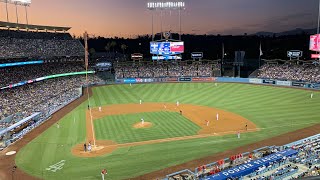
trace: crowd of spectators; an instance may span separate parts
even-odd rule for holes
[[[149,78],[170,77],[211,77],[213,73],[214,70],[220,70],[220,66],[217,64],[186,64],[168,63],[162,64],[164,63],[160,63],[158,64],[145,64],[135,65],[137,64],[129,65],[116,65],[115,68],[115,74],[116,78],[120,79],[123,78]]]
[[[34,112],[41,112],[44,114],[49,114],[53,111],[58,107],[67,102],[79,96],[81,91],[80,92],[79,88],[86,83],[86,78],[82,75],[79,76],[72,76],[53,79],[42,81],[35,83],[26,85],[11,89],[3,90],[1,91],[0,96],[1,101],[0,108],[0,119],[2,119],[18,112],[22,113],[24,118],[30,115]],[[94,75],[89,75],[89,84],[98,83],[104,82],[101,79]]]
[[[235,176],[231,179],[238,180],[263,180],[298,179],[303,177],[316,176],[320,176],[320,134],[316,135],[318,136],[310,137],[305,140],[298,141],[288,145],[282,146],[277,146],[265,147],[255,151],[248,153],[242,154],[238,154],[229,158],[225,159],[206,165],[202,165],[197,168],[196,172],[186,171],[182,171],[181,173],[175,174],[169,177],[169,180],[188,179],[207,179],[211,176],[220,172],[229,172],[228,169],[236,167],[239,169],[244,168],[244,164],[250,163],[252,161],[277,153],[279,153],[284,150],[289,148],[297,151],[297,154],[290,156],[284,156],[280,159],[272,161],[266,164],[262,164],[255,170],[249,174],[239,177]]]
[[[46,76],[51,75],[64,73],[85,71],[85,69],[83,63],[75,62],[57,62],[53,63],[47,63],[34,65],[16,66],[4,68],[0,68],[0,74],[4,75],[0,79],[0,85],[3,86],[18,82],[32,79]]]
[[[303,81],[308,82],[320,82],[320,66],[314,65],[306,65],[286,64],[264,64],[260,69],[258,76],[260,78],[274,79],[285,80]]]
[[[66,33],[59,33],[37,32],[32,32],[8,30],[0,30],[0,59],[19,57],[41,57],[68,56],[80,56],[84,55],[84,49],[81,43],[77,40],[72,38],[70,34]]]

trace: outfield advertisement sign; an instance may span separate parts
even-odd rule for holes
[[[251,162],[242,164],[229,169],[216,174],[203,179],[204,180],[224,180],[229,178],[246,176],[247,175],[255,171],[260,167],[264,165],[264,166],[268,166],[271,162],[278,161],[279,161],[284,157],[290,157],[299,153],[295,150],[291,149],[288,149],[283,151],[276,153],[270,155],[259,159],[253,160]]]
[[[211,82],[216,81],[216,78],[212,77],[196,77],[192,78],[192,81],[195,82]]]
[[[292,84],[292,82],[290,81],[276,81],[276,85],[283,86],[291,86]]]
[[[262,81],[262,79],[252,78],[251,78],[249,79],[249,83],[260,84],[264,83]]]
[[[303,82],[292,82],[292,86],[299,87],[304,87],[305,85],[305,83]]]
[[[188,82],[192,81],[192,78],[190,77],[183,77],[179,78],[179,81],[182,82]]]
[[[275,84],[275,81],[273,80],[268,80],[264,79],[263,82],[265,84]]]

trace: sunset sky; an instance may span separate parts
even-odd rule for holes
[[[270,31],[277,32],[299,28],[313,28],[317,27],[318,0],[186,0],[186,10],[182,12],[182,27],[183,33],[206,34],[233,34],[254,33],[260,31]],[[125,36],[127,37],[140,34],[151,34],[151,12],[146,9],[147,0],[32,0],[32,4],[28,9],[29,23],[34,24],[64,26],[72,26],[71,33],[78,35],[86,30],[91,34],[103,36]],[[163,13],[163,30],[170,30],[174,31],[178,30],[178,13],[167,11]],[[15,7],[11,5],[9,6],[10,22],[16,22]],[[0,3],[0,19],[6,22],[5,3]],[[160,12],[155,12],[155,30],[160,32]],[[22,23],[26,23],[24,7],[19,7],[19,18]]]

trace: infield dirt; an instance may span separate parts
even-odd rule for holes
[[[101,111],[97,108],[92,108],[91,111],[87,109],[86,118],[87,142],[93,143],[95,139],[94,127],[93,126],[93,121],[107,116],[113,115],[128,114],[148,112],[166,111],[179,113],[183,116],[199,126],[201,129],[197,135],[162,139],[119,144],[109,140],[102,140],[96,141],[96,144],[91,152],[85,152],[82,144],[77,144],[71,151],[74,156],[83,157],[94,157],[110,153],[120,147],[124,147],[142,145],[159,143],[173,141],[183,140],[213,136],[231,134],[235,134],[238,132],[250,132],[258,130],[255,124],[241,116],[233,113],[209,107],[187,104],[180,104],[178,107],[176,104],[164,103],[145,103],[141,104],[120,104],[101,107]],[[141,125],[139,122],[136,126]]]

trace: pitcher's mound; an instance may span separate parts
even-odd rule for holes
[[[150,128],[152,125],[152,123],[148,122],[144,122],[143,124],[140,122],[133,125],[134,128]]]

